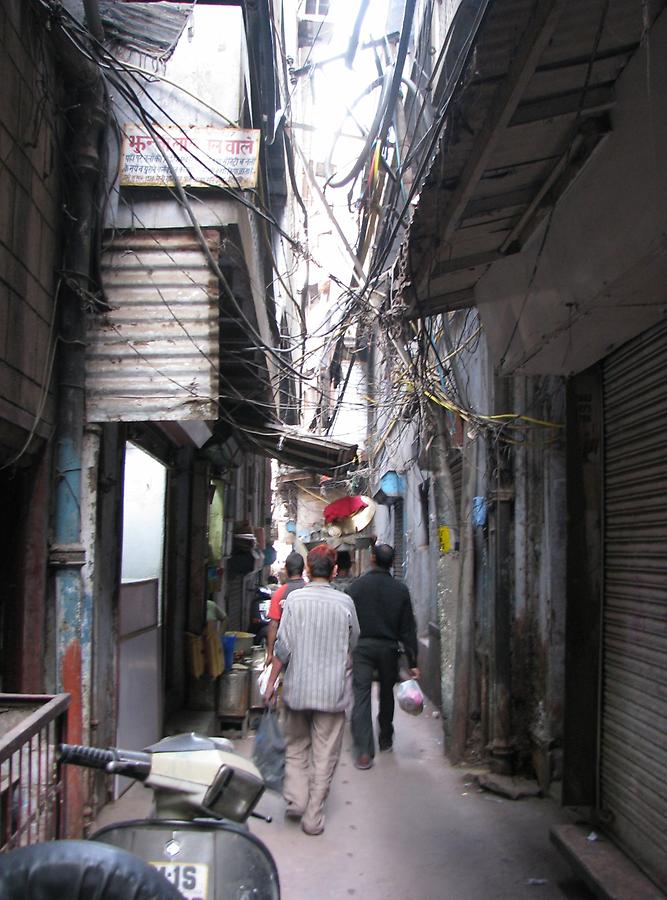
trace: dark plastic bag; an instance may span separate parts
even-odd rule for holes
[[[269,708],[264,713],[257,731],[253,756],[253,760],[262,775],[267,788],[281,792],[284,774],[286,742],[275,711]]]

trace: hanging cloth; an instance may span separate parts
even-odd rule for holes
[[[338,519],[345,518],[353,515],[361,510],[365,509],[369,505],[358,495],[356,496],[346,496],[334,501],[325,507],[323,512],[325,523],[328,524]]]

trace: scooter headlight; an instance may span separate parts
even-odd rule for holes
[[[203,806],[207,813],[217,818],[226,818],[240,822],[245,821],[259,800],[264,790],[264,784],[262,780],[241,769],[236,769],[227,765],[222,765],[218,771],[203,800]]]

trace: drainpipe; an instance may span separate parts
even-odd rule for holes
[[[99,11],[98,0],[83,0],[83,4],[85,13],[85,22],[90,32],[98,42],[103,43],[105,39],[105,35],[101,17]]]
[[[480,447],[479,436],[471,439],[464,435],[462,475],[459,579],[457,589],[457,622],[454,669],[454,701],[450,761],[455,764],[461,762],[464,758],[470,734],[471,715],[473,702],[475,619],[475,547],[472,517],[473,498],[475,493]]]
[[[82,484],[82,461],[85,420],[84,374],[86,326],[85,317],[85,299],[91,289],[91,266],[96,194],[100,165],[99,145],[105,122],[101,79],[97,68],[77,53],[62,32],[54,31],[69,97],[73,100],[69,117],[71,137],[68,153],[64,274],[59,297],[59,354],[57,424],[55,443],[54,532],[50,558],[55,582],[56,690],[69,692],[72,698],[68,716],[68,741],[85,744],[89,738],[91,686],[92,594],[84,589],[82,570],[86,562],[86,549],[82,541],[82,508],[86,486]],[[77,837],[83,833],[86,782],[77,767],[67,767],[67,790],[66,837]]]
[[[494,465],[495,485],[490,497],[493,527],[491,547],[494,586],[490,597],[493,608],[491,623],[492,629],[491,679],[492,683],[490,767],[496,774],[512,774],[515,750],[511,727],[511,657],[513,590],[512,572],[514,563],[512,548],[512,533],[514,494],[511,465],[511,452],[508,445],[496,443]],[[510,386],[508,378],[496,378],[495,386],[496,410],[510,408]]]

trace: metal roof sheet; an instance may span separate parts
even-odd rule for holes
[[[101,0],[99,7],[106,38],[110,42],[120,44],[130,49],[156,57],[167,58],[173,50],[190,16],[194,3],[148,2],[118,2],[118,0]]]
[[[327,436],[321,436],[300,432],[290,427],[277,425],[266,429],[264,433],[253,435],[253,443],[268,455],[291,467],[313,471],[324,474],[348,465],[354,461],[358,445],[345,443]]]
[[[102,279],[110,310],[90,318],[86,350],[86,395],[87,419],[94,422],[115,421],[215,420],[218,416],[219,371],[219,327],[218,282],[195,235],[189,230],[133,232],[117,236],[107,245],[102,257]],[[218,230],[207,229],[205,235],[213,254],[218,252],[220,237]]]
[[[614,83],[641,42],[646,14],[655,15],[664,4],[663,0],[653,0],[650,11],[638,0],[610,0],[606,18],[599,0],[491,0],[478,32],[467,67],[450,100],[448,122],[421,191],[399,261],[399,282],[409,313],[415,316],[473,305],[473,287],[494,260],[519,249],[545,209],[552,204],[610,126],[606,114],[614,103]]]

